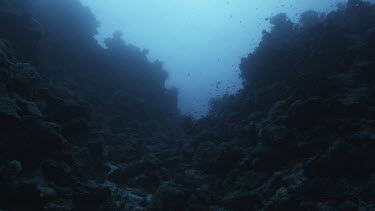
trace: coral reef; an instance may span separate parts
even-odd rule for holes
[[[375,160],[374,151],[374,106],[375,32],[375,6],[367,2],[352,0],[326,15],[309,11],[301,15],[300,23],[292,23],[283,13],[270,19],[273,26],[270,32],[264,32],[262,40],[257,49],[242,60],[241,67],[244,89],[237,94],[212,101],[212,114],[194,124],[188,125],[188,133],[192,134],[193,159],[197,164],[192,168],[199,172],[197,177],[204,178],[206,188],[205,193],[215,193],[213,198],[205,194],[200,206],[214,204],[229,210],[353,210],[361,209],[368,210],[374,209],[375,197],[373,187],[375,169],[372,164]]]
[[[244,88],[237,93],[212,100],[210,114],[198,120],[179,114],[177,106],[177,89],[165,89],[164,84],[168,76],[161,62],[148,62],[147,52],[125,42],[120,32],[105,40],[105,48],[99,45],[94,38],[98,24],[93,14],[76,0],[53,1],[47,0],[25,1],[21,0],[0,2],[0,210],[241,210],[372,210],[375,206],[375,130],[375,5],[361,0],[350,0],[328,14],[321,14],[311,11],[302,14],[299,23],[292,23],[284,13],[270,19],[272,30],[263,32],[263,39],[255,51],[241,61],[241,72]],[[21,32],[31,39],[19,36]]]

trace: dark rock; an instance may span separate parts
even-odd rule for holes
[[[342,177],[354,180],[360,180],[368,177],[375,171],[375,167],[369,163],[374,160],[374,156],[368,152],[374,149],[373,145],[368,146],[364,145],[352,145],[348,143],[338,142],[331,145],[327,152],[323,154],[311,162],[306,171],[307,174],[313,176],[321,176]]]
[[[58,122],[64,126],[63,131],[65,135],[72,136],[77,135],[81,132],[88,129],[90,127],[91,111],[90,107],[85,103],[67,103],[61,99],[57,99],[53,100],[55,105],[50,113],[56,118]]]
[[[4,97],[1,97],[0,100],[0,120],[4,126],[9,120],[9,122],[21,120],[17,112],[19,109],[16,104],[16,101],[13,99],[8,98]]]
[[[5,84],[0,82],[0,95],[1,99],[3,96],[4,98],[8,97],[8,95],[9,93],[7,88]]]
[[[209,172],[221,175],[229,173],[230,170],[235,167],[238,161],[242,158],[243,154],[243,152],[238,148],[233,147],[224,145],[219,148],[219,152],[217,157],[213,164],[209,168]]]
[[[210,207],[213,207],[208,205],[210,203],[208,203],[209,201],[207,195],[204,194],[204,192],[198,192],[197,190],[197,193],[193,194],[190,198],[188,203],[189,205],[187,209],[189,210],[196,211],[206,211],[210,210]]]
[[[157,174],[153,173],[145,173],[147,174],[142,174],[134,177],[125,182],[127,183],[126,184],[134,188],[139,188],[143,190],[148,193],[154,193],[158,188],[160,184],[160,178]]]
[[[35,93],[35,86],[37,82],[39,79],[39,75],[35,68],[36,67],[34,67],[27,63],[17,63],[14,68],[16,69],[16,70],[12,76],[12,80],[14,81],[12,88],[13,90],[17,91],[18,94],[28,97],[33,97]]]
[[[72,171],[73,169],[70,167],[65,163],[51,160],[47,160],[42,163],[42,170],[44,178],[49,182],[53,183],[57,185],[64,186],[73,184]]]
[[[73,196],[73,203],[74,209],[72,210],[92,210],[99,209],[100,205],[107,201],[110,197],[111,196],[111,192],[109,188],[100,186],[94,184],[91,184],[87,185],[83,185]]]
[[[299,100],[294,102],[291,106],[289,112],[290,121],[292,122],[293,126],[303,129],[319,126],[319,124],[323,124],[322,122],[324,119],[326,112],[327,112],[324,104],[320,98],[312,97],[306,100]]]
[[[270,172],[274,171],[282,166],[282,164],[286,162],[287,158],[277,152],[276,149],[266,144],[258,144],[254,149],[252,152],[252,156],[247,158],[250,159],[246,162],[250,162],[251,167],[257,170],[258,171]]]
[[[26,99],[18,98],[17,101],[17,105],[23,110],[22,112],[26,115],[33,115],[37,117],[43,117],[43,115],[39,109],[37,104],[35,102],[24,100]]]
[[[45,122],[41,121],[38,123],[32,125],[34,126],[30,128],[30,140],[33,140],[36,145],[40,148],[43,148],[46,154],[53,155],[59,155],[62,151],[64,146],[65,140],[61,133],[61,126],[51,122]]]
[[[57,194],[55,190],[51,188],[47,187],[41,187],[39,188],[40,196],[41,197],[43,201],[51,201],[57,198]]]
[[[179,173],[175,176],[175,182],[182,185],[187,188],[192,189],[196,189],[194,188],[200,187],[204,179],[198,172],[192,169],[188,169],[183,172]]]
[[[217,148],[215,144],[211,142],[207,141],[199,144],[195,153],[195,155],[193,159],[195,163],[196,166],[200,168],[207,168],[212,164],[213,164],[216,159],[217,155]]]
[[[286,143],[290,137],[289,133],[289,129],[285,126],[276,124],[270,124],[268,125],[267,125],[259,131],[259,137],[264,139],[264,141],[273,145],[278,145],[278,146],[282,145],[286,146],[288,144]]]
[[[337,206],[337,210],[343,211],[347,211],[358,210],[358,205],[351,201],[345,201],[341,203]]]
[[[11,160],[13,161],[7,161],[0,167],[0,171],[3,178],[6,179],[11,180],[15,177],[21,173],[22,169],[22,165],[20,161],[16,160]]]
[[[92,142],[88,144],[88,148],[91,156],[94,160],[98,162],[102,162],[103,160],[104,152],[104,148],[103,143],[99,142]]]
[[[159,171],[158,161],[154,161],[150,159],[145,159],[147,160],[142,160],[138,162],[132,163],[132,164],[125,167],[121,167],[116,169],[108,175],[108,179],[119,184],[128,184],[128,182],[132,179],[137,180],[136,176],[137,177],[141,176],[141,177],[137,179],[145,179],[149,181],[153,186],[158,184],[159,183],[158,179],[156,179],[155,175],[157,175]]]
[[[31,207],[35,207],[36,208],[41,206],[42,200],[41,193],[39,190],[39,184],[35,181],[25,181],[27,182],[23,182],[18,186],[16,196],[15,196],[19,202],[23,202],[25,207],[25,205],[27,205]]]
[[[155,207],[162,210],[183,210],[187,208],[187,205],[190,193],[184,190],[182,187],[172,183],[165,183],[161,185],[156,193],[153,198],[153,207]]]
[[[235,192],[227,195],[223,200],[223,204],[225,208],[233,210],[256,210],[261,204],[261,200],[260,196],[254,193],[245,193]]]
[[[23,14],[18,10],[10,11],[4,10],[7,12],[1,11],[0,15],[1,19],[0,24],[0,35],[15,44],[17,52],[20,55],[27,61],[36,62],[35,53],[36,47],[38,42],[41,37],[41,32],[40,25],[30,16]],[[24,35],[28,37],[28,39],[24,39]]]
[[[57,195],[56,191],[50,187],[46,186],[40,178],[35,178],[32,180],[24,181],[17,185],[16,191],[14,197],[15,202],[20,204],[17,205],[22,209],[23,208],[28,208],[32,207],[34,209],[41,209],[43,203],[46,203],[56,199]]]

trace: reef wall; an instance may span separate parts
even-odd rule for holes
[[[375,143],[375,5],[360,0],[350,0],[327,15],[309,11],[302,14],[299,23],[292,23],[283,13],[271,18],[272,30],[263,32],[263,38],[256,50],[243,59],[240,65],[244,88],[237,94],[211,100],[210,115],[197,121],[177,113],[177,89],[166,89],[164,85],[167,75],[160,62],[149,62],[146,57],[147,51],[125,43],[119,31],[105,41],[105,48],[99,45],[94,38],[98,24],[93,14],[76,0],[53,1],[45,0],[10,0],[0,2],[0,209],[12,210],[230,210],[372,210],[375,206]]]

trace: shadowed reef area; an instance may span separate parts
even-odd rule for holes
[[[299,23],[292,23],[284,13],[269,19],[272,25],[271,31],[264,31],[262,40],[257,48],[240,62],[243,88],[236,94],[210,100],[211,109],[207,116],[198,120],[180,114],[177,107],[178,92],[176,88],[166,89],[164,84],[169,75],[160,61],[150,62],[147,58],[147,51],[126,43],[120,31],[105,40],[105,49],[94,38],[98,24],[94,15],[77,0],[52,1],[48,0],[1,0],[0,5],[0,210],[13,211],[36,210],[114,210],[343,210],[375,210],[375,5],[364,1],[352,0],[338,6],[335,11],[325,14],[308,11],[302,14]]]

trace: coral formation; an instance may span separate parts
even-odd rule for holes
[[[244,87],[237,94],[211,100],[211,112],[204,118],[197,120],[179,114],[177,106],[177,88],[166,89],[164,84],[168,76],[161,62],[151,62],[146,58],[147,52],[125,42],[120,32],[105,40],[106,47],[100,46],[94,38],[98,24],[93,14],[77,0],[52,1],[48,0],[25,1],[21,0],[0,2],[0,210],[245,210],[372,210],[375,205],[375,121],[375,5],[361,0],[350,0],[327,15],[309,11],[301,15],[299,23],[292,23],[284,13],[269,19],[273,27],[269,32],[264,31],[262,41],[253,53],[242,59],[241,72]],[[28,35],[28,40],[18,34]]]

